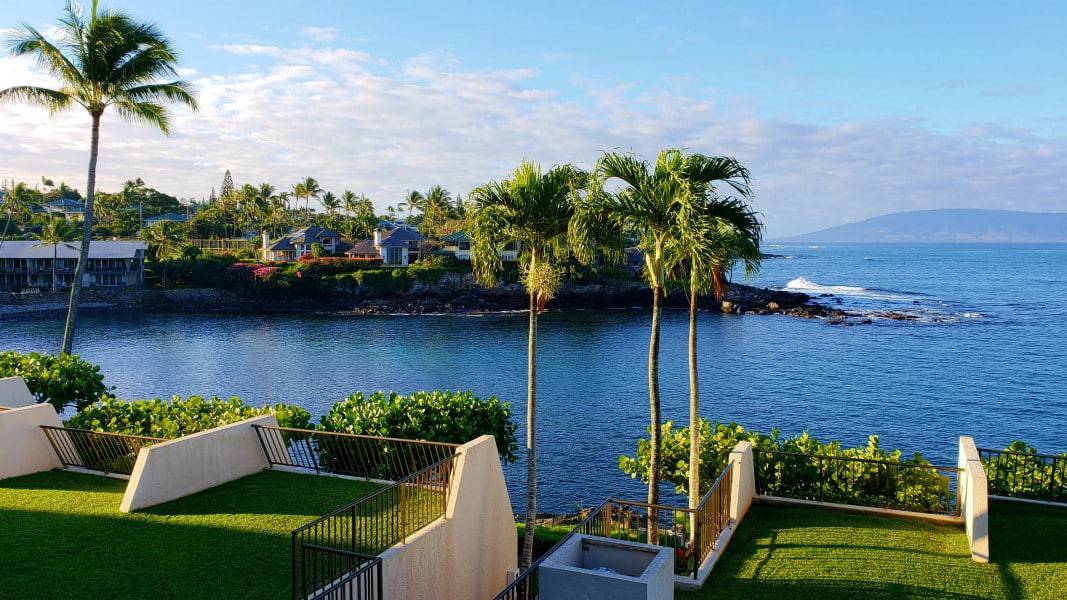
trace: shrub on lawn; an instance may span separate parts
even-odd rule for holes
[[[945,481],[934,469],[917,469],[899,470],[900,477],[880,476],[872,477],[869,464],[858,461],[819,460],[802,457],[788,457],[778,461],[763,461],[757,476],[773,482],[775,496],[804,497],[816,491],[828,501],[848,500],[852,503],[881,505],[891,503],[916,509],[931,509],[949,504],[951,497]],[[909,465],[930,465],[918,452],[910,459],[903,458],[899,450],[886,451],[880,448],[878,436],[869,436],[867,446],[847,448],[837,441],[824,443],[806,433],[781,440],[778,430],[772,430],[770,435],[748,430],[736,423],[712,423],[702,419],[700,425],[701,449],[701,495],[707,491],[726,465],[730,451],[741,441],[750,441],[755,449],[821,456],[866,459]],[[689,427],[675,429],[673,423],[669,421],[662,425],[662,478],[674,484],[678,493],[688,494]],[[633,477],[647,481],[650,446],[649,439],[639,439],[635,456],[620,455],[619,468]]]
[[[110,391],[104,384],[102,375],[98,366],[88,362],[75,355],[54,355],[31,352],[23,354],[15,351],[0,352],[0,377],[19,376],[25,380],[27,386],[38,402],[50,402],[59,410],[72,403],[79,408],[92,403]]]
[[[379,391],[366,396],[361,392],[356,392],[344,400],[335,404],[321,420],[320,430],[377,436],[455,443],[464,443],[484,434],[494,435],[501,458],[508,462],[515,461],[517,448],[516,425],[512,420],[511,405],[494,397],[479,398],[469,391],[435,391],[416,391],[410,395],[402,395],[394,392],[386,393]]]
[[[258,407],[246,405],[236,396],[226,400],[216,397],[208,399],[198,396],[183,397],[175,396],[168,400],[158,399],[126,401],[108,397],[82,409],[65,423],[72,428],[164,438],[175,438],[264,414],[274,413],[281,427],[307,428],[310,420],[310,413],[298,405],[277,404]]]

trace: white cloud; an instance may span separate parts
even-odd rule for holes
[[[419,55],[391,66],[363,52],[333,47],[299,49],[237,43],[220,48],[255,62],[238,74],[196,76],[201,112],[176,111],[169,140],[145,127],[123,123],[112,113],[104,118],[99,174],[101,188],[113,189],[132,176],[180,196],[205,197],[229,167],[238,183],[270,181],[282,189],[311,174],[330,190],[352,189],[372,197],[380,209],[400,201],[408,189],[423,189],[438,183],[464,195],[473,186],[506,175],[520,159],[531,158],[548,165],[569,161],[587,168],[605,150],[633,150],[651,159],[660,148],[678,146],[706,153],[735,155],[751,168],[757,193],[754,205],[766,215],[770,236],[795,233],[897,210],[938,207],[993,207],[1035,210],[1066,210],[1061,174],[1067,171],[1067,139],[1039,137],[1028,131],[979,124],[954,133],[935,133],[910,120],[859,121],[817,125],[764,118],[703,93],[655,90],[604,81],[582,81],[567,95],[534,85],[539,71],[523,68],[489,71],[470,70],[448,54]],[[50,119],[42,110],[5,105],[0,120],[0,177],[33,180],[45,174],[83,188],[89,118],[77,110]],[[47,82],[26,60],[0,58],[0,86]]]
[[[329,27],[306,26],[301,29],[301,35],[314,41],[321,42],[329,42],[334,41],[337,37],[339,32],[337,28]]]

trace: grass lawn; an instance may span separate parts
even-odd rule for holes
[[[1067,597],[1067,509],[994,501],[990,516],[991,562],[985,565],[972,562],[962,528],[900,519],[846,513],[819,508],[754,505],[736,533],[726,553],[701,591],[676,596],[681,599],[746,598],[957,598],[1060,599]]]
[[[53,471],[0,481],[0,598],[289,598],[290,579],[290,531],[377,489],[378,485],[337,478],[266,471],[178,500],[129,515],[118,512],[126,482],[97,476]]]

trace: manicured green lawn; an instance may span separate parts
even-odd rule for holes
[[[735,535],[727,551],[700,592],[678,594],[678,598],[699,599],[728,598],[864,598],[960,598],[1061,599],[1067,597],[1067,508],[1045,507],[995,501],[990,510],[991,563],[984,565],[971,561],[966,539],[960,527],[802,507],[754,506]]]
[[[336,478],[267,471],[132,515],[118,512],[126,482],[97,476],[54,471],[0,481],[0,598],[289,598],[290,576],[290,530],[378,489],[377,485]]]

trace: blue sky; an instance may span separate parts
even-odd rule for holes
[[[812,2],[753,3],[545,2],[523,5],[499,2],[154,2],[128,0],[103,3],[160,23],[182,52],[185,76],[197,83],[207,107],[169,142],[115,122],[128,147],[144,144],[135,161],[104,168],[103,187],[137,174],[177,195],[202,196],[229,166],[239,182],[268,179],[283,187],[306,171],[331,187],[365,190],[380,207],[396,202],[405,190],[440,183],[461,194],[484,180],[503,177],[518,158],[589,165],[601,149],[632,149],[645,156],[671,144],[706,153],[736,155],[750,165],[770,235],[785,235],[896,210],[970,206],[1067,211],[1060,179],[1067,159],[1067,53],[1064,49],[1067,3],[1033,3],[1018,6],[981,2]],[[77,122],[28,129],[21,112],[18,128],[0,126],[1,177],[83,177],[73,136],[67,153],[51,154],[42,149],[77,134]],[[57,18],[61,2],[0,2],[0,28],[22,20],[44,29]],[[0,81],[3,87],[25,72],[22,66]],[[283,112],[285,124],[276,124],[271,105]],[[24,146],[17,158],[10,144]]]

